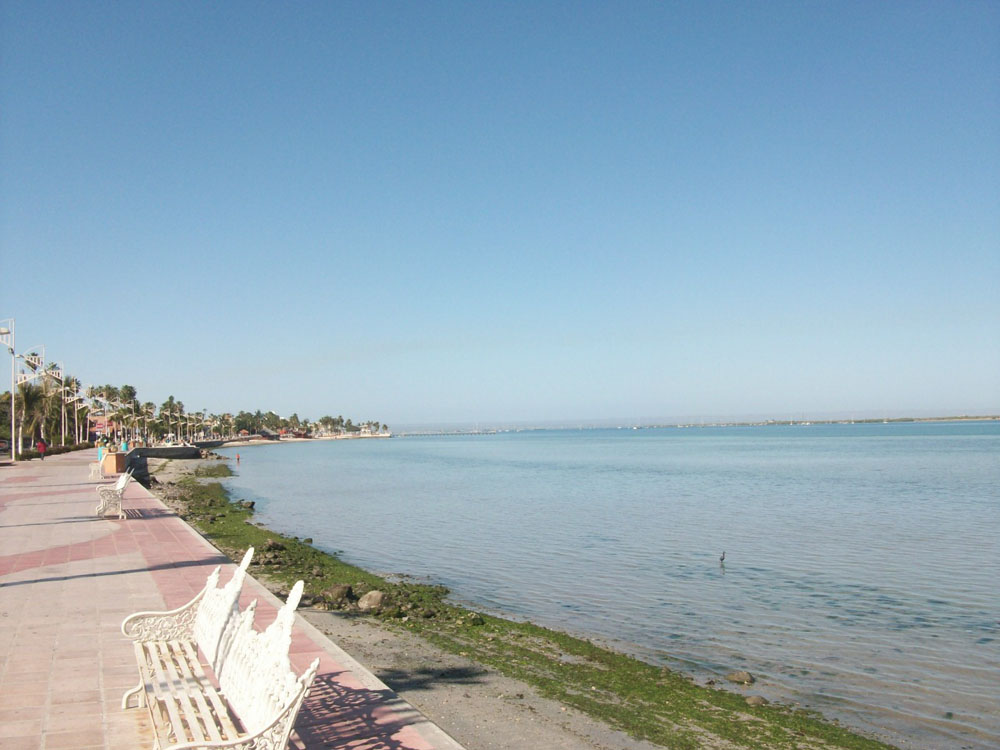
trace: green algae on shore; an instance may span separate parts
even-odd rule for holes
[[[385,598],[373,614],[389,627],[403,628],[418,634],[441,649],[460,654],[536,687],[539,692],[637,737],[670,748],[728,747],[737,748],[888,748],[892,746],[854,733],[809,712],[780,705],[750,706],[744,694],[697,685],[688,677],[570,635],[531,624],[478,613],[448,602],[446,587],[385,580],[313,547],[310,542],[276,533],[252,523],[253,505],[231,500],[221,483],[202,480],[232,475],[227,463],[206,464],[160,493],[188,522],[235,560],[250,545],[259,550],[250,570],[259,579],[273,586],[288,586],[300,578],[306,581],[305,607],[357,611],[359,598],[369,591],[382,591]]]

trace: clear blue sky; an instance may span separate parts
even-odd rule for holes
[[[894,2],[236,3],[58,3],[1,1],[0,6],[0,317],[16,316],[18,350],[38,344],[86,383],[131,384],[157,405],[172,394],[193,411],[269,410],[315,419],[327,413],[390,423],[762,415],[1000,412],[1000,4],[990,1]]]

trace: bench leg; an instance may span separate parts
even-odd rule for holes
[[[144,704],[144,687],[141,678],[136,687],[132,688],[123,695],[121,707],[124,710],[129,708],[128,704],[129,698],[133,695],[138,695],[138,700],[137,707],[142,707]]]
[[[96,515],[101,516],[105,516],[111,513],[117,513],[119,520],[123,520],[127,517],[122,507],[122,497],[110,496],[106,494],[102,494],[102,498],[95,510]]]

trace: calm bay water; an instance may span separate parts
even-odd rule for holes
[[[705,680],[739,667],[759,677],[751,692],[813,708],[909,748],[1000,748],[1000,422],[561,431],[299,443],[239,449],[243,461],[228,484],[235,498],[254,499],[259,521],[276,530],[314,539],[315,545],[375,572],[409,574],[447,585],[457,600],[605,641],[651,661],[667,663]]]

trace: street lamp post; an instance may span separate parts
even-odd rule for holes
[[[31,371],[27,373],[23,371],[16,376],[16,385],[24,385],[37,378],[45,377],[46,373],[44,369],[45,359],[45,350],[44,346],[31,347],[25,354],[15,354],[11,346],[12,360],[23,359]],[[13,410],[14,365],[12,363],[12,413]],[[14,419],[12,414],[12,443],[13,441]],[[16,462],[16,453],[12,452],[12,460]],[[21,448],[21,440],[18,439],[17,449]],[[61,380],[61,371],[58,376]],[[23,431],[23,421],[21,426]]]
[[[74,414],[69,415],[72,417],[75,416],[75,410],[76,402],[80,399],[79,395],[69,395],[69,390],[64,386],[62,397],[64,412],[69,407],[74,409]],[[74,421],[72,438],[74,444],[77,442],[76,437],[78,430],[78,424]],[[64,430],[64,440],[65,438],[65,428]]]
[[[85,399],[81,398],[79,403],[75,405],[75,421],[77,434],[76,441],[78,443],[86,442],[80,427],[79,420],[79,411],[82,409],[87,409],[88,411],[86,415],[87,419],[85,423],[87,427],[87,437],[89,440],[89,412],[92,405],[87,403]]]
[[[61,404],[61,419],[60,423],[61,435],[61,445],[65,446],[65,431],[66,427],[65,422],[66,415],[64,397],[65,399],[64,389],[65,385],[64,374],[64,368],[62,363],[55,362],[49,364],[44,370],[44,375],[51,378],[59,383],[59,392]]]
[[[12,462],[16,462],[16,456],[14,439],[15,423],[15,364],[16,360],[14,342],[14,318],[10,318],[3,321],[6,325],[0,327],[0,342],[6,346],[11,356],[11,388],[10,392],[11,402],[11,427],[10,442],[11,458]]]
[[[63,410],[65,411],[67,405],[72,405],[74,409],[74,429],[73,440],[74,444],[81,442],[79,439],[79,425],[78,412],[82,405],[76,404],[84,399],[79,394],[71,395],[65,395],[64,391],[63,400]],[[65,435],[65,428],[64,430],[64,437]]]

